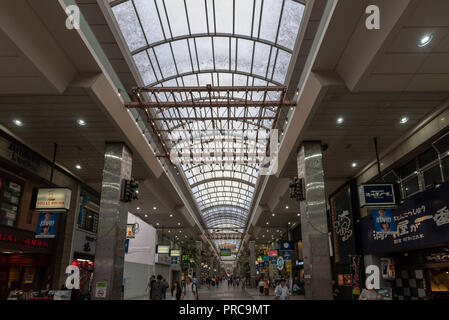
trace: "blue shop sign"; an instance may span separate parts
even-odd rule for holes
[[[290,261],[292,260],[292,256],[291,251],[284,251],[283,250],[282,255],[285,261]]]
[[[293,242],[287,241],[281,241],[280,250],[293,250]]]
[[[126,239],[125,246],[125,253],[128,253],[129,245],[129,240],[131,239]]]
[[[394,224],[398,230],[394,233],[388,233],[376,231],[375,222],[372,215],[371,215],[360,220],[360,229],[362,233],[362,246],[364,254],[373,254],[400,251],[407,249],[417,248],[449,242],[449,183],[445,183],[436,188],[424,191],[406,200],[403,204],[393,211]]]
[[[359,190],[360,206],[363,207],[369,206],[373,207],[390,206],[395,206],[396,203],[393,184],[367,184],[359,186]]]

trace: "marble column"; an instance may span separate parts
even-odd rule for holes
[[[298,178],[304,179],[305,197],[305,201],[300,201],[301,217],[301,225],[304,265],[305,295],[306,299],[320,300],[333,300],[331,265],[328,234],[326,206],[326,200],[324,184],[324,175],[322,161],[322,150],[320,142],[304,142],[301,146],[297,157],[298,171]]]
[[[132,155],[128,148],[122,143],[106,143],[100,206],[100,210],[97,237],[92,299],[108,299],[117,300],[122,299],[122,293],[126,230],[128,210],[128,203],[121,202],[122,180],[131,178],[132,159]],[[106,283],[106,293],[104,298],[95,297],[97,284],[99,282]]]
[[[250,284],[251,288],[254,288],[255,284],[256,274],[256,264],[255,266],[256,258],[255,246],[255,242],[254,240],[249,242],[250,256],[249,260],[250,268]]]

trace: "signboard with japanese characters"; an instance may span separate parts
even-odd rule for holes
[[[359,192],[360,206],[362,207],[373,206],[377,207],[388,206],[396,206],[396,203],[393,184],[367,184],[359,186]]]
[[[360,220],[360,225],[363,237],[362,243],[364,254],[371,254],[391,252],[449,242],[449,183],[445,183],[438,188],[431,189],[420,193],[406,200],[403,204],[393,211],[394,222],[397,228],[397,232],[390,234],[376,231],[375,224],[371,215]]]
[[[69,210],[70,206],[71,194],[71,190],[67,188],[39,188],[37,191],[37,199],[35,205],[35,210],[39,211],[40,210]]]

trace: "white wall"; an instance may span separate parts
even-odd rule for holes
[[[139,223],[139,230],[135,237],[135,238],[129,240],[128,253],[125,254],[124,274],[125,290],[124,295],[126,299],[140,298],[147,295],[145,291],[148,281],[151,275],[155,274],[155,266],[154,257],[156,245],[156,229],[131,213],[128,213],[128,218],[127,223],[130,224]]]

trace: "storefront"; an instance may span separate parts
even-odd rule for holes
[[[396,232],[391,233],[382,232],[376,229],[376,210],[371,210],[370,214],[360,221],[364,254],[369,254],[377,256],[381,262],[381,273],[388,286],[392,288],[393,298],[400,300],[416,300],[442,298],[449,299],[449,183],[445,183],[410,197],[403,202],[399,207],[391,211],[392,223],[388,226]]]
[[[36,239],[34,232],[20,230],[10,227],[0,226],[0,300],[15,297],[19,299],[28,299],[32,297],[32,292],[38,290],[49,288],[51,284],[52,264],[52,259],[54,252],[54,246],[53,239]]]

